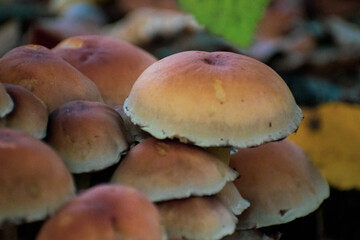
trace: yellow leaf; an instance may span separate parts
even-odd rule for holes
[[[289,136],[289,139],[293,141],[302,147],[306,151],[328,181],[331,186],[340,190],[360,189],[360,106],[343,103],[326,103],[314,108],[303,108],[304,119],[296,133]]]

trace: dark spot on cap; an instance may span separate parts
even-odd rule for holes
[[[210,60],[212,59],[206,58],[202,60],[207,64],[212,65],[214,65],[214,61]]]
[[[224,59],[219,56],[215,56],[217,57],[207,57],[202,59],[204,63],[211,65],[221,66],[224,65]]]
[[[280,215],[283,216],[289,211],[286,209],[281,209],[279,212]]]
[[[320,129],[321,127],[321,123],[319,118],[315,117],[311,117],[309,120],[309,124],[308,122],[310,130],[315,131],[321,130]]]
[[[272,122],[269,122],[269,126],[271,129],[272,126]]]

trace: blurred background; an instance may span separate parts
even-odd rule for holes
[[[77,35],[100,34],[126,40],[148,51],[160,59],[174,53],[189,50],[220,51],[230,51],[245,54],[261,61],[270,66],[283,77],[304,113],[304,119],[298,131],[289,137],[303,148],[327,179],[331,187],[331,195],[317,211],[305,217],[288,224],[264,229],[270,234],[282,233],[281,239],[305,239],[340,240],[359,239],[360,233],[360,68],[360,0],[229,0],[225,1],[207,0],[196,1],[186,0],[12,0],[0,0],[0,57],[14,47],[31,43],[38,44],[51,48],[63,39]]]

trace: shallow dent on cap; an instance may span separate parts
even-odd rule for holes
[[[58,47],[63,48],[68,48],[72,49],[81,48],[83,46],[84,42],[82,39],[76,38],[72,38],[61,42],[58,46]]]

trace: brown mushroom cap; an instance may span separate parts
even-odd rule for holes
[[[147,240],[161,240],[166,239],[162,228],[160,224],[160,219],[159,214],[155,206],[146,198],[135,189],[118,185],[99,185],[83,192],[63,207],[44,224],[36,239],[39,240],[80,240],[84,239],[89,240],[96,240],[100,239],[105,240],[123,239],[124,240],[136,239]]]
[[[50,113],[52,111],[64,103],[74,100],[79,100],[102,101],[100,93],[95,84],[84,75],[61,58],[57,56],[48,49],[38,45],[25,45],[13,49],[0,58],[0,82],[20,85],[31,91],[45,103]]]
[[[214,52],[188,51],[169,56],[153,64],[144,71],[135,83],[127,100],[124,105],[125,112],[133,122],[159,139],[170,138],[178,138],[183,141],[189,141],[200,146],[235,146],[242,147],[255,146],[265,142],[281,139],[297,129],[302,117],[301,110],[296,104],[292,94],[282,78],[269,67],[254,59],[239,54],[227,52]]]
[[[39,139],[45,138],[47,126],[48,120],[48,112],[46,107],[42,100],[37,97],[27,89],[19,85],[8,84],[4,84],[6,90],[13,100],[15,105],[14,109],[11,113],[6,116],[6,122],[5,127],[12,128],[24,131]]]
[[[265,144],[255,148],[241,149],[231,157],[230,166],[236,170],[239,174],[240,178],[234,181],[239,191],[250,203],[250,207],[238,216],[239,221],[237,226],[241,229],[247,229],[256,228],[284,223],[294,220],[296,218],[304,216],[317,209],[324,199],[329,196],[329,187],[326,181],[310,161],[304,151],[294,143],[288,140]]]
[[[66,39],[60,42],[52,51],[57,55],[64,59],[92,80],[98,87],[102,95],[104,102],[112,106],[123,104],[129,93],[134,83],[138,77],[148,66],[156,61],[156,58],[136,46],[126,42],[99,35],[88,35],[84,36],[77,36]]]
[[[107,105],[99,102],[95,102],[78,100],[69,102],[61,106],[49,115],[48,134],[45,141],[56,150],[65,162],[71,172],[76,173],[88,172],[103,169],[116,163],[120,160],[122,154],[128,147],[127,141],[123,127],[123,122],[120,116],[114,109]]]
[[[17,222],[24,221],[29,222],[43,219],[47,215],[52,213],[74,195],[74,183],[71,175],[58,155],[48,146],[39,140],[26,133],[13,129],[1,128],[0,133],[0,225],[5,222]]]
[[[232,181],[237,177],[237,173],[213,155],[198,147],[184,144],[176,141],[161,141],[154,138],[149,138],[142,141],[130,150],[128,154],[124,157],[115,171],[112,177],[112,182],[132,186],[142,191],[151,201],[159,201],[180,198],[185,198],[194,195],[198,196],[215,194],[221,190],[228,181]]]
[[[3,85],[3,84],[0,83],[0,118],[3,117],[9,113],[13,110],[14,105],[13,101],[10,96],[6,91]]]
[[[214,240],[219,239],[234,232],[237,219],[223,204],[217,197],[213,196],[209,197],[193,197],[184,199],[174,200],[163,202],[157,204],[160,213],[161,219],[166,229],[169,238],[172,239],[183,238],[187,239],[208,240]]]

